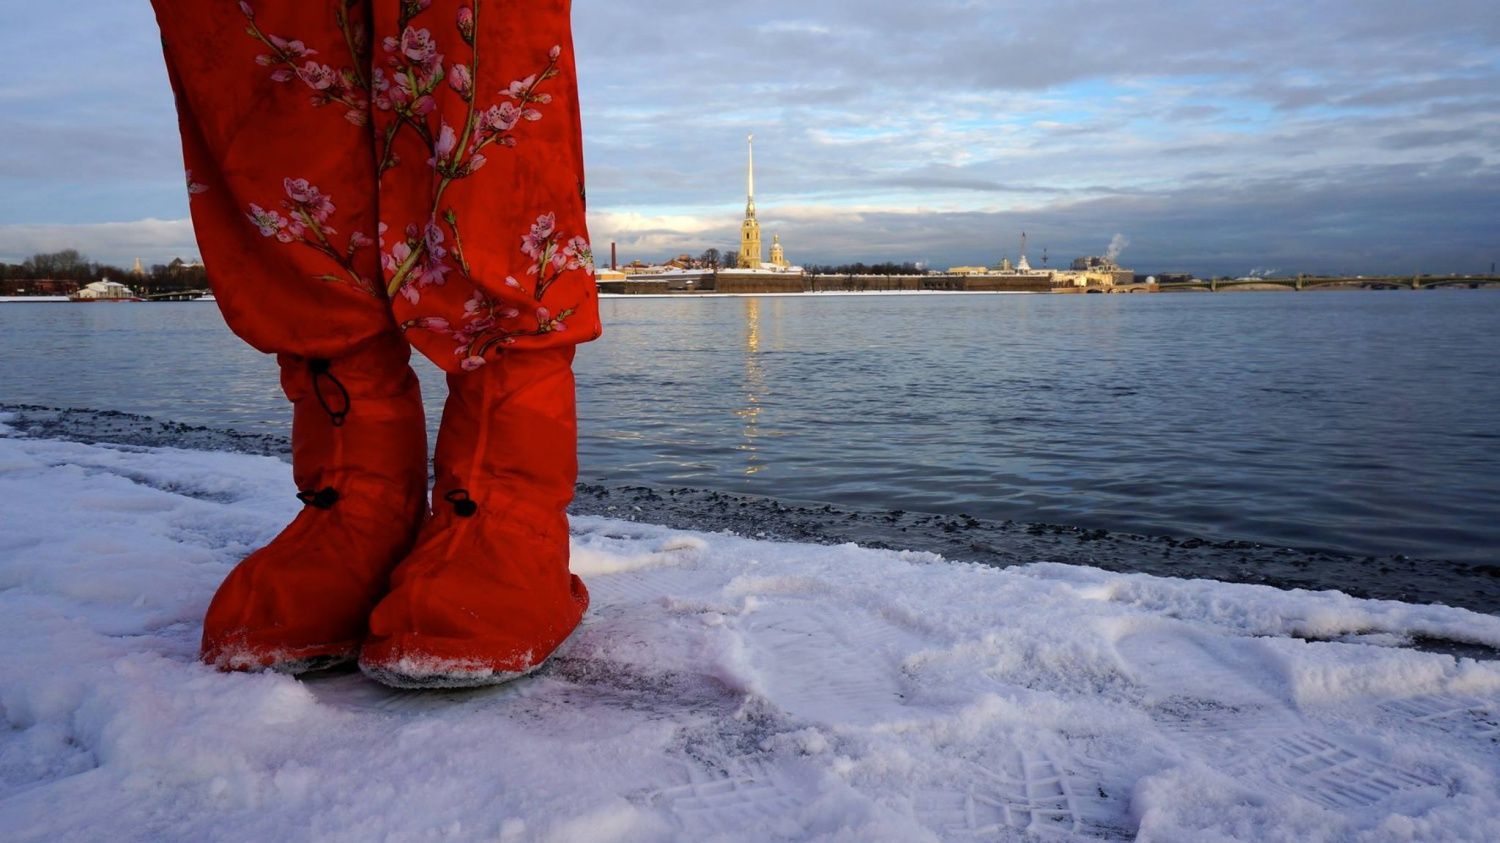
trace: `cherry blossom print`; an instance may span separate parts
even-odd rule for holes
[[[471,7],[465,6],[459,9],[456,20],[456,24],[462,40],[469,46],[473,46],[475,35],[475,18],[474,11]]]
[[[316,107],[336,104],[343,107],[346,120],[356,125],[365,125],[368,120],[370,85],[362,70],[367,65],[366,35],[363,22],[354,21],[348,12],[353,0],[336,0],[336,18],[351,61],[348,66],[337,68],[330,64],[313,60],[320,52],[299,39],[291,39],[262,30],[257,23],[253,6],[248,2],[240,2],[239,7],[247,22],[247,33],[262,43],[269,51],[256,56],[257,65],[273,68],[269,77],[280,84],[299,80],[311,91],[310,102]]]
[[[468,100],[472,94],[472,77],[467,65],[460,64],[454,66],[448,74],[448,80],[450,87],[464,99]]]
[[[268,0],[238,0],[202,12],[221,21],[212,50],[197,36],[195,15],[168,16],[164,41],[193,45],[176,56],[174,83],[184,103],[246,118],[255,141],[218,149],[224,130],[237,131],[239,124],[219,121],[191,141],[208,144],[183,177],[190,199],[211,190],[193,209],[206,223],[219,198],[230,199],[219,262],[241,254],[247,236],[266,253],[264,268],[241,267],[248,284],[264,274],[266,291],[303,279],[357,290],[384,304],[414,345],[448,371],[475,370],[497,362],[507,350],[568,345],[598,336],[593,256],[583,217],[573,59],[567,50],[568,3],[502,4],[485,0],[326,0],[274,5]],[[301,268],[285,278],[288,263]]]
[[[429,218],[444,220],[454,241],[454,256],[461,274],[476,284],[461,250],[461,235],[453,208],[443,206],[443,195],[454,182],[471,177],[488,163],[484,150],[490,146],[513,148],[517,142],[515,131],[522,122],[542,120],[542,106],[552,103],[552,94],[539,89],[558,75],[562,52],[559,44],[548,50],[547,65],[498,91],[501,101],[488,104],[478,103],[479,49],[469,49],[468,62],[456,61],[445,69],[443,48],[433,30],[417,21],[431,3],[404,0],[401,7],[401,35],[388,37],[381,43],[386,54],[384,71],[378,74],[372,88],[376,107],[393,113],[395,119],[388,122],[380,142],[379,169],[382,173],[400,163],[394,144],[401,132],[413,132],[428,150],[426,164],[436,172]],[[406,294],[413,274],[429,277],[444,263],[428,255],[430,237],[415,241],[393,270],[387,267],[387,295]],[[430,116],[436,109],[436,90],[444,81],[468,105],[462,124],[450,123],[446,114],[434,128]],[[459,9],[454,22],[462,42],[471,47],[481,13],[480,0]]]
[[[445,236],[441,228],[434,221],[419,229],[415,224],[407,226],[405,240],[395,244],[388,253],[382,254],[382,265],[388,273],[416,257],[415,270],[409,274],[407,282],[396,292],[411,304],[420,304],[423,288],[445,285],[448,274],[455,269],[448,261],[450,253],[445,244]]]
[[[566,325],[563,321],[572,311],[565,311],[554,318],[546,307],[538,307],[535,312],[535,316],[538,326],[538,330],[543,333],[552,332],[560,332],[566,330]]]
[[[568,331],[567,319],[579,310],[575,305],[554,314],[550,308],[540,303],[548,288],[566,271],[579,270],[593,271],[591,247],[581,235],[567,238],[559,249],[562,233],[557,226],[557,214],[550,212],[538,216],[522,239],[520,250],[525,257],[536,263],[531,270],[540,276],[533,297],[538,304],[532,309],[528,321],[514,303],[496,301],[478,287],[464,305],[462,323],[455,328],[446,318],[424,317],[408,320],[401,325],[403,331],[421,330],[448,337],[453,341],[453,354],[461,359],[460,367],[468,372],[484,364],[485,355],[497,348],[514,344],[518,338],[561,333]],[[425,248],[430,256],[446,257],[445,243],[439,226],[431,224],[427,227]],[[414,228],[408,230],[408,240],[397,247],[386,261],[386,267],[414,255],[416,233]],[[420,288],[424,285],[421,272],[415,272],[411,280],[399,290],[400,294],[414,304],[420,301]],[[507,276],[503,287],[518,297],[526,295],[523,285],[513,276]],[[450,210],[445,222],[456,232],[458,223]],[[466,265],[459,253],[460,266]],[[455,253],[462,248],[455,242]]]
[[[247,216],[263,236],[290,244],[301,244],[328,257],[342,270],[342,274],[326,274],[315,276],[320,280],[347,283],[362,291],[378,295],[379,287],[359,273],[355,266],[356,253],[375,244],[371,237],[361,232],[352,232],[342,249],[331,240],[339,231],[329,223],[336,210],[333,198],[304,178],[287,177],[283,181],[284,198],[281,203],[281,212],[251,202]]]
[[[522,238],[521,251],[534,262],[527,272],[538,277],[535,289],[535,299],[540,302],[550,287],[567,271],[582,270],[591,276],[594,272],[592,250],[587,240],[580,236],[568,237],[559,250],[559,241],[564,235],[557,229],[555,212],[540,215]]]
[[[287,218],[275,210],[267,210],[252,202],[248,215],[252,223],[256,225],[262,235],[266,237],[275,237],[282,242],[291,242],[295,239],[293,234],[289,231],[289,222]]]
[[[208,191],[209,187],[205,184],[193,181],[193,173],[190,168],[185,171],[186,186],[190,201],[195,196]]]

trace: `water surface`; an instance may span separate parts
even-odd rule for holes
[[[1394,291],[1130,296],[905,296],[605,299],[605,338],[582,349],[579,359],[582,473],[587,479],[747,492],[790,500],[1032,521],[1346,551],[1485,561],[1500,559],[1499,373],[1493,364],[1500,327],[1500,295],[1490,291]],[[179,421],[258,432],[285,432],[288,418],[271,362],[229,335],[211,304],[0,305],[1,402],[116,409]],[[434,422],[441,406],[442,378],[426,363],[419,366]]]

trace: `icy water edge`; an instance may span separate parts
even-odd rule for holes
[[[1000,564],[1039,558],[1173,574],[1322,587],[1495,610],[1500,529],[1487,514],[1500,509],[1493,430],[1485,421],[1500,404],[1500,378],[1474,361],[1500,331],[1500,297],[1480,291],[1459,293],[1075,297],[1011,296],[606,300],[606,340],[584,347],[579,359],[584,487],[579,505],[687,527],[724,527],[791,538],[915,547]],[[285,436],[286,415],[270,363],[228,334],[211,305],[184,304],[95,308],[58,305],[0,306],[6,371],[0,402],[123,410],[212,428]],[[434,422],[441,404],[441,377],[421,364]]]

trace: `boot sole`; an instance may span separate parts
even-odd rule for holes
[[[296,676],[329,671],[354,664],[358,658],[352,654],[316,656],[276,663],[266,669],[272,672]]]
[[[522,671],[513,672],[482,670],[469,671],[461,670],[417,673],[361,663],[360,670],[368,677],[386,686],[403,690],[446,690],[471,689],[501,685],[527,676],[542,668],[541,663]]]
[[[301,649],[314,651],[305,655],[277,659],[274,652],[263,657],[248,648],[220,649],[199,656],[205,663],[224,672],[243,672],[250,673],[271,672],[294,676],[329,670],[356,662],[358,657],[358,646],[350,645],[329,651],[324,647]],[[268,657],[269,662],[261,660]]]

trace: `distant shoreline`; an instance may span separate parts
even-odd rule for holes
[[[599,299],[618,300],[622,299],[645,300],[716,298],[823,298],[856,297],[1045,295],[1081,295],[1083,291],[1061,290],[1048,291],[1006,290],[831,290],[799,292],[744,292],[724,293],[708,291],[681,291],[666,293],[598,293]],[[1304,292],[1381,292],[1407,290],[1411,288],[1386,286],[1380,287],[1363,286],[1357,283],[1311,286],[1299,291],[1285,284],[1240,282],[1226,285],[1217,290],[1211,290],[1205,286],[1197,286],[1176,288],[1172,285],[1159,285],[1152,293],[1239,293],[1274,292],[1281,293]],[[72,303],[67,296],[0,296],[0,304]],[[1476,279],[1474,283],[1451,282],[1443,286],[1423,289],[1500,289],[1500,285]],[[1122,286],[1107,294],[1116,295],[1147,291],[1132,291],[1129,286]]]

